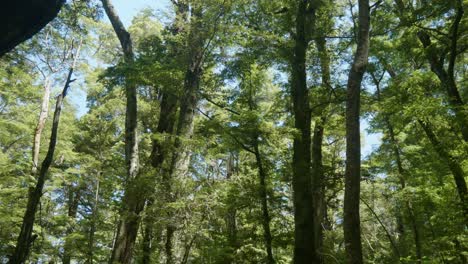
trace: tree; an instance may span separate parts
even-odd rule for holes
[[[306,0],[302,1],[298,1],[296,20],[295,44],[291,64],[291,93],[293,104],[293,108],[295,127],[298,131],[298,135],[294,137],[293,156],[293,181],[294,203],[295,234],[294,263],[307,263],[311,261],[317,261],[316,246],[314,242],[314,217],[312,188],[311,177],[311,114],[309,102],[309,94],[306,82],[306,53],[309,40],[307,34],[309,28],[307,17],[314,11],[309,1]]]
[[[119,222],[116,238],[111,258],[109,263],[130,263],[132,259],[133,250],[138,230],[140,218],[140,214],[144,207],[144,201],[139,198],[142,185],[138,176],[139,164],[139,158],[137,128],[137,98],[136,85],[132,83],[128,78],[125,85],[126,98],[125,145],[125,151],[127,174],[125,193],[122,202],[122,218]],[[131,65],[134,61],[134,56],[132,42],[130,35],[126,30],[115,11],[109,0],[103,0],[102,2],[106,13],[110,20],[121,45],[124,56],[124,60],[127,65]]]
[[[28,202],[26,210],[24,214],[22,227],[19,235],[13,256],[10,259],[9,263],[24,263],[29,254],[31,245],[34,241],[35,238],[32,233],[37,209],[43,190],[44,185],[47,177],[48,171],[53,161],[57,138],[58,129],[63,102],[72,81],[72,76],[79,53],[81,45],[81,41],[75,53],[73,61],[69,69],[68,76],[65,82],[64,87],[61,93],[57,98],[54,114],[53,125],[51,133],[49,146],[46,157],[44,159],[39,170],[38,171],[36,187],[30,189],[28,197]],[[42,121],[41,116],[37,126],[42,126]],[[37,170],[33,169],[33,173]]]
[[[358,0],[359,7],[357,45],[353,63],[349,72],[347,88],[346,121],[346,160],[345,183],[344,212],[343,227],[347,258],[347,263],[363,263],[361,243],[359,208],[360,199],[361,165],[360,123],[359,119],[360,115],[360,95],[361,83],[367,66],[369,47],[370,13],[369,1],[365,0]]]
[[[25,262],[44,263],[286,263],[465,263],[467,145],[464,139],[463,116],[466,94],[464,31],[463,1],[363,1],[173,0],[161,9],[143,8],[124,26],[138,2],[119,16],[108,0],[65,2],[59,16],[36,35],[0,59],[0,262],[8,262],[14,255],[19,233],[29,250],[17,250]],[[47,105],[50,95],[62,94],[64,81],[79,38],[83,39],[80,59],[73,72],[76,79],[63,102],[59,125],[46,115],[54,108]],[[101,10],[111,19],[99,21]],[[54,144],[53,156],[46,148]]]

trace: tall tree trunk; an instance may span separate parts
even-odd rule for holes
[[[48,115],[50,95],[50,89],[51,83],[49,78],[46,78],[44,85],[44,90],[39,118],[35,131],[34,135],[34,139],[32,151],[32,168],[31,173],[33,177],[36,177],[39,162],[40,144],[41,140],[42,132],[45,126],[46,120]]]
[[[390,140],[392,145],[392,149],[394,153],[401,186],[401,190],[404,190],[406,186],[406,172],[403,167],[399,148],[395,136],[393,128],[388,118],[389,117],[385,117],[385,122],[386,122],[389,133]],[[416,217],[410,200],[406,200],[405,203],[406,210],[408,211],[408,215],[414,239],[416,251],[417,263],[421,263],[422,259],[422,245],[420,237],[419,227],[418,226]]]
[[[236,216],[237,212],[235,204],[227,203],[227,212],[225,218],[226,227],[227,233],[227,242],[229,249],[226,257],[225,258],[226,264],[231,264],[234,260],[234,256],[236,251],[238,247],[237,235],[237,231]],[[230,153],[227,161],[226,172],[226,178],[229,182],[234,174],[235,170],[236,171],[234,158],[234,154]],[[227,194],[233,196],[236,194]]]
[[[158,139],[153,140],[153,143],[151,155],[151,164],[159,173],[163,174],[163,185],[165,186],[165,192],[170,190],[166,189],[166,188],[170,188],[166,174],[167,170],[162,167],[166,159],[171,153],[170,149],[173,149],[169,146],[170,144],[176,119],[177,103],[177,98],[172,94],[168,92],[163,92],[161,102],[160,116],[158,121],[158,125],[155,132],[166,137],[162,140]],[[143,246],[143,253],[142,263],[151,263],[150,257],[153,250],[152,246],[153,244],[154,232],[153,228],[155,224],[150,220],[152,216],[147,216],[142,244]],[[147,197],[147,210],[149,213],[154,203],[154,196]]]
[[[318,263],[323,263],[323,230],[322,225],[324,217],[325,198],[324,196],[325,188],[324,183],[324,179],[322,155],[322,147],[324,131],[324,123],[326,120],[325,113],[322,113],[320,119],[316,121],[312,141],[312,173],[313,193],[314,203],[313,207],[314,211],[314,226],[315,244]]]
[[[152,221],[149,220],[150,217],[146,217],[144,220],[144,228],[142,244],[142,258],[141,263],[145,264],[149,264],[152,263],[151,260],[151,255],[153,250],[152,246],[153,240],[153,229],[152,225],[153,225]],[[146,208],[147,213],[152,205],[152,203],[147,203]]]
[[[167,177],[168,169],[163,167],[172,150],[172,146],[170,146],[174,132],[174,127],[176,122],[177,102],[177,97],[170,91],[162,91],[161,101],[160,114],[156,131],[157,134],[166,136],[164,140],[154,139],[152,143],[151,162],[152,167],[160,174],[162,174],[163,184],[165,187],[165,193],[170,192],[170,184]],[[187,22],[188,5],[182,2],[173,2],[175,6],[175,10],[176,16],[171,29],[172,36],[176,36],[182,32]],[[146,222],[145,229],[142,245],[143,243],[143,263],[150,263],[150,257],[152,250],[152,240],[154,237],[153,223]],[[172,56],[180,56],[182,51],[180,47],[176,46],[172,48],[173,52]],[[147,208],[151,208],[155,201],[153,196],[149,196],[147,203]],[[166,200],[170,199],[166,194]]]
[[[168,224],[166,227],[166,234],[164,247],[165,251],[166,260],[166,264],[170,264],[174,263],[173,248],[173,241],[175,230],[175,226],[171,224]]]
[[[131,83],[127,78],[125,85],[126,99],[125,143],[125,156],[127,175],[127,179],[125,186],[124,196],[122,200],[121,218],[119,221],[117,235],[112,252],[110,263],[130,263],[133,256],[133,250],[138,231],[142,210],[144,209],[146,188],[138,176],[139,165],[137,132],[137,92],[136,85]],[[103,7],[109,19],[120,42],[124,55],[125,62],[131,65],[134,61],[134,56],[131,38],[117,14],[110,0],[102,0]]]
[[[264,234],[264,241],[265,247],[267,254],[267,259],[266,263],[271,264],[275,263],[273,256],[272,249],[272,238],[270,226],[270,215],[268,207],[268,198],[267,185],[266,181],[267,175],[260,152],[258,144],[258,136],[255,136],[254,142],[254,150],[258,171],[260,187],[259,194],[261,202],[262,218],[262,223]]]
[[[297,7],[295,43],[291,65],[291,91],[293,106],[293,111],[295,122],[295,127],[300,133],[294,137],[293,148],[293,177],[292,181],[295,231],[294,238],[294,264],[317,262],[316,249],[314,242],[315,238],[314,229],[314,217],[311,169],[311,112],[309,102],[309,93],[306,81],[306,52],[308,44],[306,33],[309,27],[307,20],[310,4],[308,0],[300,0]]]
[[[369,0],[358,0],[359,10],[359,26],[357,43],[357,47],[353,63],[349,74],[347,86],[346,123],[346,158],[345,181],[344,210],[344,222],[343,220],[345,247],[348,264],[359,264],[363,263],[361,239],[360,216],[359,212],[360,192],[360,167],[361,163],[360,138],[360,125],[359,121],[360,113],[360,91],[362,79],[365,72],[368,60],[369,42],[370,14],[369,5]]]
[[[45,126],[46,121],[48,114],[49,103],[50,97],[50,88],[51,84],[49,78],[46,78],[44,84],[44,90],[42,99],[41,108],[38,121],[35,131],[34,135],[32,153],[32,162],[31,175],[36,179],[39,160],[40,146],[42,132]],[[34,190],[34,188],[31,187],[28,193],[30,198]]]
[[[412,230],[413,232],[413,236],[415,245],[416,253],[416,263],[421,264],[422,262],[422,248],[421,237],[418,224],[417,221],[411,201],[406,201],[405,203],[408,213]]]
[[[95,245],[94,238],[95,235],[97,222],[99,214],[99,203],[100,181],[100,177],[102,173],[100,172],[99,171],[98,176],[96,182],[96,187],[94,201],[91,218],[91,224],[89,233],[88,248],[86,264],[92,264],[94,260],[94,253],[93,255]]]
[[[22,225],[15,249],[13,255],[8,262],[11,264],[24,264],[30,252],[30,247],[35,238],[32,233],[38,204],[42,195],[43,189],[47,176],[49,168],[52,163],[57,141],[58,129],[63,102],[72,81],[72,76],[77,56],[79,52],[79,47],[75,56],[75,60],[70,68],[67,79],[61,94],[57,98],[54,114],[52,128],[48,150],[48,151],[40,167],[36,185],[29,193],[27,207],[23,217]]]
[[[176,119],[177,103],[177,98],[172,94],[168,92],[163,92],[161,100],[160,115],[158,122],[158,125],[156,129],[156,133],[164,136],[164,140],[160,140],[155,139],[153,143],[151,155],[151,164],[153,168],[157,169],[161,169],[161,167],[165,161],[165,159],[170,152],[170,147],[168,147],[170,142],[170,138],[173,132]]]
[[[327,109],[328,103],[324,108],[320,109],[320,119],[316,121],[313,134],[312,143],[312,151],[311,155],[312,159],[312,178],[314,201],[314,223],[315,243],[318,263],[324,263],[323,252],[323,229],[322,225],[326,211],[324,176],[322,154],[322,149],[325,123],[328,115]],[[321,35],[314,39],[319,53],[322,83],[321,83],[323,91],[328,91],[331,89],[330,66],[330,58],[326,46],[326,41],[325,37]]]
[[[81,192],[83,187],[79,186],[75,188],[71,185],[69,186],[68,203],[68,212],[67,216],[69,221],[72,222],[75,220],[77,214],[80,198],[81,200]],[[72,257],[71,251],[74,244],[66,238],[63,250],[64,250],[62,261],[63,264],[70,264]],[[68,236],[73,232],[74,228],[72,223],[69,223],[66,232],[66,236]]]
[[[204,41],[202,32],[200,32],[202,11],[198,5],[197,7],[192,7],[190,32],[188,34],[188,68],[185,74],[184,87],[183,96],[180,101],[180,108],[176,131],[176,136],[169,169],[167,173],[163,173],[163,177],[168,177],[163,181],[165,182],[166,202],[171,203],[177,200],[172,187],[174,179],[177,175],[182,175],[187,171],[190,158],[190,152],[183,141],[190,138],[193,133],[194,118],[198,101],[198,94],[201,76],[202,76],[202,68],[204,52]],[[166,229],[166,263],[171,264],[174,262],[173,255],[173,236],[177,228],[171,220]],[[174,212],[169,211],[169,219],[174,216]]]

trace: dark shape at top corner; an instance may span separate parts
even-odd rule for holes
[[[37,33],[56,17],[66,0],[15,0],[13,1],[3,1],[0,7],[0,58],[2,56],[24,41],[30,38]]]

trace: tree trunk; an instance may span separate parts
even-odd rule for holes
[[[195,241],[197,237],[197,234],[195,234],[190,240],[188,243],[186,243],[183,255],[183,257],[180,263],[183,264],[187,264],[193,244]]]
[[[322,225],[324,217],[325,198],[324,195],[325,190],[324,183],[324,177],[322,159],[322,147],[324,131],[325,113],[322,113],[321,118],[317,121],[314,130],[312,144],[312,175],[313,191],[314,203],[313,207],[314,211],[314,228],[315,242],[314,242],[316,249],[318,264],[324,262],[323,255],[323,230]]]
[[[291,91],[293,106],[293,111],[295,122],[295,126],[299,134],[294,137],[293,148],[293,178],[292,180],[295,230],[294,238],[294,264],[317,262],[314,229],[314,216],[311,169],[311,112],[309,102],[309,93],[306,82],[306,53],[308,42],[306,38],[306,34],[308,26],[306,20],[308,13],[308,7],[309,1],[305,0],[300,0],[298,6],[296,20],[296,28],[294,52],[291,64]]]
[[[159,173],[162,174],[163,184],[165,187],[165,193],[170,192],[170,184],[167,177],[168,169],[163,168],[164,163],[170,155],[172,149],[171,142],[174,132],[174,128],[176,120],[177,106],[177,97],[169,91],[163,91],[161,99],[160,114],[156,131],[157,134],[166,136],[164,140],[154,139],[152,143],[151,162],[152,167]],[[154,237],[153,223],[146,223],[145,228],[145,234],[143,238],[143,263],[149,263],[152,250],[152,240]],[[186,23],[186,15],[188,7],[183,3],[176,3],[176,18],[173,24],[171,32],[174,37],[182,31],[183,26],[178,24],[182,22]],[[154,203],[154,196],[148,197],[147,206],[149,209]],[[180,55],[181,51],[179,47],[174,47],[174,56]],[[169,200],[169,198],[166,194],[165,200]]]
[[[422,248],[421,237],[417,221],[412,205],[410,201],[406,201],[406,203],[405,204],[408,212],[412,230],[413,232],[413,236],[415,245],[416,253],[416,263],[421,264],[422,262]]]
[[[68,76],[61,94],[57,98],[54,114],[53,122],[48,151],[41,165],[36,185],[29,193],[27,207],[24,215],[21,229],[13,255],[8,262],[11,264],[24,264],[30,252],[30,248],[36,237],[36,236],[32,234],[35,218],[36,211],[42,195],[43,189],[47,176],[49,168],[52,163],[56,145],[61,111],[64,99],[67,94],[68,88],[73,80],[71,79],[75,65],[74,61],[68,73]],[[75,58],[75,62],[79,51],[78,48]]]
[[[180,101],[180,108],[176,131],[176,135],[169,169],[167,173],[163,173],[163,177],[167,177],[165,180],[166,203],[171,203],[177,200],[172,187],[174,178],[183,174],[187,171],[190,158],[190,152],[183,141],[191,138],[193,131],[194,120],[196,109],[198,102],[198,95],[200,80],[202,75],[203,51],[204,40],[200,31],[201,26],[200,21],[202,13],[200,7],[194,7],[192,10],[192,16],[191,29],[188,36],[189,49],[188,54],[188,68],[185,74],[184,87],[183,96]],[[173,237],[176,230],[174,223],[171,220],[166,229],[166,264],[173,264]],[[167,219],[171,219],[175,214],[169,210]]]
[[[68,207],[68,213],[67,215],[69,219],[69,221],[74,221],[76,217],[79,204],[79,200],[81,199],[81,190],[82,186],[75,188],[74,187],[70,185],[69,188]],[[62,259],[62,263],[65,264],[70,264],[72,257],[71,253],[70,252],[73,246],[73,243],[72,243],[66,239],[65,244],[63,249],[64,251]],[[73,225],[69,223],[66,232],[66,236],[69,236],[73,231]]]
[[[90,230],[89,235],[88,246],[87,259],[86,264],[92,264],[94,260],[94,243],[95,245],[94,238],[96,230],[96,224],[98,219],[99,199],[100,184],[100,180],[101,172],[98,172],[98,177],[96,181],[96,188],[94,200],[94,204],[92,209],[91,222]]]
[[[236,251],[238,247],[237,235],[237,231],[236,216],[237,212],[235,204],[227,203],[227,213],[225,218],[227,234],[227,242],[229,249],[226,257],[225,258],[226,264],[231,264],[234,260],[234,256]],[[236,171],[234,159],[234,154],[230,153],[227,161],[226,172],[226,180],[230,181],[235,171]],[[237,194],[235,194],[227,194],[233,196]]]
[[[156,169],[160,169],[170,151],[168,146],[170,142],[170,136],[172,136],[176,119],[177,105],[177,98],[172,94],[168,92],[163,92],[161,100],[160,115],[158,122],[158,125],[156,129],[157,134],[164,135],[165,139],[161,141],[162,140],[153,140],[153,143],[151,155],[151,163],[152,167]]]
[[[46,78],[44,85],[44,93],[43,95],[41,109],[37,126],[36,127],[34,135],[34,140],[32,152],[32,168],[31,173],[33,177],[36,177],[39,160],[40,144],[41,140],[42,132],[45,126],[46,120],[48,115],[50,95],[50,88],[51,84],[49,78]]]
[[[167,182],[167,177],[164,175],[168,172],[162,168],[167,156],[170,156],[171,150],[170,144],[176,119],[177,103],[177,98],[172,94],[168,92],[163,92],[161,102],[160,116],[158,121],[158,125],[155,132],[160,135],[164,135],[165,139],[163,140],[157,139],[153,140],[153,145],[150,159],[152,167],[156,169],[159,173],[163,174],[163,184],[170,189],[170,187]],[[147,219],[151,218],[147,216],[142,244],[143,248],[143,253],[142,263],[151,263],[150,258],[153,250],[152,246],[153,244],[154,232],[153,228],[154,224]],[[147,197],[147,211],[149,211],[155,202],[153,196]],[[165,188],[164,192],[171,191]]]
[[[171,224],[168,224],[166,228],[166,233],[165,248],[166,260],[166,264],[172,264],[174,263],[173,250],[173,239],[175,230],[175,226]]]
[[[404,190],[406,186],[406,182],[405,177],[406,173],[402,165],[401,157],[399,147],[398,147],[393,128],[388,118],[384,118],[386,123],[389,131],[390,140],[392,144],[392,149],[394,153],[397,164],[397,168],[400,180],[401,190]],[[405,202],[405,206],[407,210],[410,221],[414,239],[416,249],[417,263],[421,263],[422,259],[422,244],[420,238],[420,234],[417,222],[416,217],[410,201],[409,200]]]
[[[311,152],[312,160],[312,178],[314,201],[314,214],[315,218],[314,221],[315,245],[317,253],[317,259],[319,264],[324,262],[323,253],[323,229],[322,224],[326,213],[324,177],[322,154],[322,148],[324,132],[324,128],[328,113],[327,110],[328,103],[323,109],[320,109],[320,119],[316,121],[312,141],[312,154]],[[326,40],[324,36],[320,35],[315,40],[316,45],[319,53],[321,73],[322,83],[321,83],[323,91],[328,91],[331,89],[330,66],[330,58],[326,46]]]
[[[359,0],[359,26],[357,43],[357,47],[353,63],[349,74],[347,86],[346,123],[346,158],[345,181],[344,210],[344,217],[343,222],[344,232],[345,248],[348,264],[359,264],[363,263],[359,209],[360,195],[360,167],[361,163],[360,140],[360,125],[359,121],[360,113],[360,91],[362,79],[366,69],[368,58],[370,17],[368,0]]]
[[[137,92],[136,85],[131,83],[128,77],[125,84],[126,98],[125,144],[125,157],[127,173],[127,180],[125,187],[124,196],[122,200],[121,218],[119,221],[117,235],[112,252],[110,263],[131,263],[133,255],[133,250],[138,231],[142,210],[144,209],[146,188],[138,175],[139,165],[137,132]],[[103,7],[109,19],[120,42],[123,51],[125,62],[131,65],[134,61],[134,56],[131,38],[109,0],[102,0]]]
[[[406,224],[404,223],[403,214],[401,211],[401,207],[399,203],[396,206],[396,217],[395,215],[396,221],[396,231],[398,234],[398,239],[397,243],[399,247],[400,254],[404,257],[408,255],[405,243],[406,232],[405,228]]]
[[[151,255],[153,251],[152,245],[153,239],[153,226],[152,228],[153,223],[147,219],[144,219],[144,224],[145,222],[144,229],[142,245],[142,258],[141,263],[145,264],[149,264],[152,263],[151,260]],[[147,212],[152,205],[152,203],[147,203],[146,208]]]
[[[264,232],[264,239],[265,247],[267,254],[267,259],[266,263],[271,264],[275,263],[273,256],[272,249],[272,237],[270,227],[270,215],[268,207],[268,203],[267,186],[266,180],[267,174],[265,170],[258,145],[258,138],[259,137],[255,136],[254,142],[254,149],[258,172],[260,187],[259,193],[261,202],[262,218],[262,224]]]

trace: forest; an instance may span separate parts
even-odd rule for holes
[[[466,181],[468,170],[468,19],[465,13],[467,0],[66,0],[41,0],[29,5],[6,6],[1,15],[0,60],[0,263],[17,264],[29,263],[196,264],[290,263],[301,264],[468,263],[468,193]]]

